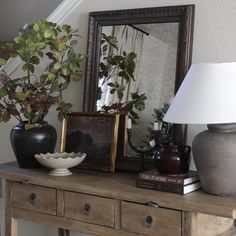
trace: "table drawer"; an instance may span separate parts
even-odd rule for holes
[[[56,194],[56,190],[51,188],[35,186],[36,185],[30,185],[19,183],[15,183],[14,181],[13,186],[13,195],[12,204],[14,208],[20,208],[34,211],[39,212],[48,213],[46,214],[56,215],[56,201],[57,203]]]
[[[171,236],[169,235],[181,236],[181,211],[179,211],[163,208],[157,208],[145,205],[134,203],[127,202],[123,201],[121,207],[121,219],[122,229],[126,231],[147,235],[164,236]]]
[[[68,218],[78,220],[84,222],[100,225],[114,228],[114,200],[112,199],[94,196],[92,195],[83,194],[71,192],[65,192],[65,217]]]

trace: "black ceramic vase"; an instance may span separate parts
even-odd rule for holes
[[[45,123],[44,125],[25,130],[24,125],[20,124],[13,127],[10,134],[10,138],[13,149],[14,152],[19,165],[22,168],[38,168],[42,166],[36,161],[34,155],[38,153],[42,153],[53,152],[56,144],[57,134],[55,128],[51,125]]]

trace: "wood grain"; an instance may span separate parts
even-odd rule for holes
[[[213,215],[232,218],[236,218],[236,200],[235,196],[224,197],[218,196],[210,195],[200,190],[185,195],[181,195],[138,188],[135,186],[136,180],[136,176],[132,175],[116,173],[115,174],[90,171],[81,171],[73,173],[73,175],[65,177],[60,177],[60,182],[57,178],[48,175],[48,170],[42,170],[21,169],[15,164],[2,164],[0,167],[0,178],[19,182],[27,180],[32,184],[59,189],[63,189],[68,191],[81,192],[87,194],[94,194],[103,197],[126,200],[127,201],[133,201],[141,203],[145,203],[151,200],[157,202],[162,207],[172,208],[178,210],[203,213]]]
[[[192,213],[188,212],[182,212],[182,235],[187,236],[199,236],[198,232],[197,221],[198,220],[197,218],[198,214],[196,212]]]
[[[70,231],[65,229],[59,228],[58,231],[58,236],[70,236]]]
[[[5,235],[8,236],[17,236],[17,223],[16,219],[13,218],[12,213],[12,204],[11,206],[13,196],[12,191],[12,182],[8,181],[6,181],[6,183],[5,187],[6,191],[5,192],[7,201],[5,207]]]
[[[115,229],[121,229],[121,201],[119,200],[115,200],[115,211],[114,215],[115,219]]]
[[[116,173],[117,174],[85,171],[76,172],[71,176],[57,178],[48,175],[48,170],[42,169],[20,169],[14,164],[2,164],[0,167],[0,178],[6,179],[6,236],[17,236],[17,223],[16,219],[20,218],[42,224],[49,224],[60,228],[58,232],[60,236],[69,236],[70,232],[69,229],[100,236],[139,236],[144,235],[167,236],[173,235],[180,236],[190,236],[211,235],[211,232],[221,232],[225,229],[218,229],[218,225],[212,223],[209,231],[203,231],[204,223],[200,213],[205,213],[214,215],[234,218],[236,215],[236,200],[234,196],[228,197],[222,197],[210,195],[201,191],[197,191],[186,195],[181,195],[136,188],[135,186],[136,176]],[[147,216],[152,216],[152,221],[151,226],[145,223]],[[148,205],[149,201],[155,201],[159,207],[155,208]],[[29,197],[33,192],[36,196],[33,202],[29,201]],[[90,207],[88,214],[85,214],[84,208],[87,203]],[[210,219],[214,221],[213,215]]]
[[[55,216],[44,214],[37,212],[30,212],[26,210],[20,209],[14,209],[13,214],[14,217],[17,218],[27,220],[41,224],[44,224],[51,225],[65,229],[70,229],[74,231],[78,231],[82,233],[92,234],[94,236],[143,236],[140,234],[133,233],[131,232],[127,232],[97,225],[78,221],[70,219],[63,218]]]
[[[110,227],[114,228],[114,204],[115,204],[113,199],[99,197],[90,195],[71,192],[65,192],[65,217],[71,219],[75,219],[84,222]],[[90,209],[86,211],[86,205],[90,207]]]
[[[12,200],[12,204],[13,208],[19,208],[26,209],[49,214],[56,215],[57,202],[56,199],[56,191],[55,189],[37,186],[32,185],[28,185],[20,183],[16,183],[14,182],[12,187],[13,195]],[[34,195],[34,200],[30,199],[32,194]]]
[[[181,211],[177,211],[168,209],[151,207],[152,206],[143,205],[135,203],[126,202],[122,202],[122,212],[121,210],[122,228],[123,230],[136,233],[140,233],[144,235],[167,236],[173,235],[177,236],[181,236]],[[146,221],[147,221],[147,217],[151,217],[152,223],[148,225]]]

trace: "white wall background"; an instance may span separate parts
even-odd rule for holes
[[[118,0],[81,0],[71,12],[60,22],[70,24],[74,27],[80,29],[80,35],[82,35],[79,45],[80,52],[86,52],[86,48],[88,23],[88,13],[92,11],[109,10],[134,8],[155,7],[171,5],[192,4],[196,5],[195,14],[194,41],[193,44],[193,63],[208,62],[219,62],[236,61],[236,27],[234,26],[236,22],[236,13],[235,15],[236,4],[236,0],[151,0]],[[1,141],[0,142],[1,157],[0,162],[4,162],[14,160],[14,156],[11,149],[9,139],[9,133],[11,128],[15,121],[12,121],[6,124],[0,124]],[[21,230],[21,234],[18,236],[36,236],[40,235],[51,236],[56,235],[56,230],[46,227],[27,223],[20,224]],[[66,95],[69,101],[75,105],[74,110],[82,110],[83,90],[83,82],[80,82],[71,86]],[[188,142],[191,143],[192,137],[205,127],[201,126],[198,126],[190,126],[188,136]],[[58,127],[58,134],[60,134],[60,124],[57,120],[55,114],[51,113],[48,118],[49,122]],[[1,207],[3,207],[3,202],[1,202]]]
[[[40,19],[40,18],[44,18],[48,17],[51,12],[63,1],[61,0],[39,0],[41,1],[35,0],[1,0],[0,13],[0,33],[0,41],[5,42],[13,39],[16,35],[19,29],[26,23],[32,23]]]

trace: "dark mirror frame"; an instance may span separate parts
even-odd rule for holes
[[[175,22],[179,23],[178,44],[177,51],[176,66],[175,93],[176,93],[182,82],[191,64],[193,37],[194,13],[195,5],[180,5],[178,6],[172,6],[148,8],[109,11],[91,12],[89,16],[88,43],[87,48],[88,57],[87,60],[85,78],[84,98],[83,109],[84,112],[92,112],[96,111],[97,92],[98,84],[98,75],[100,52],[100,46],[102,27],[105,26],[130,24],[161,23]],[[187,134],[187,125],[175,125],[174,130],[174,140],[176,141],[185,143]]]

